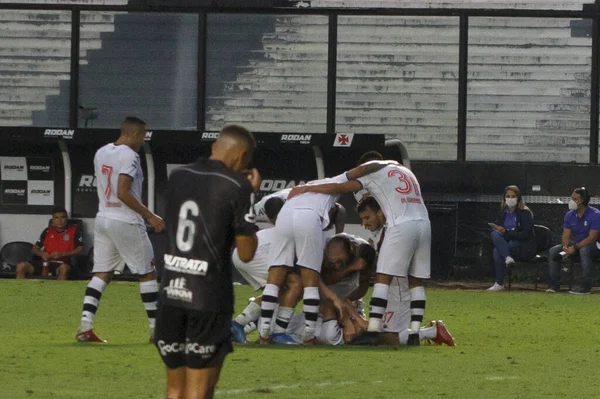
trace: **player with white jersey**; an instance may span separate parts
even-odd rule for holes
[[[271,320],[276,306],[280,288],[285,280],[288,270],[296,265],[300,268],[303,287],[304,312],[306,317],[305,343],[317,343],[314,336],[320,301],[319,290],[320,272],[324,246],[323,231],[327,228],[337,212],[336,201],[339,196],[313,193],[309,193],[288,200],[280,211],[275,225],[276,239],[271,246],[269,258],[269,274],[263,294],[259,327],[260,337],[258,342],[268,342],[271,332]],[[308,184],[336,183],[348,181],[344,173],[334,178],[318,180]],[[292,343],[296,342],[282,333],[274,331],[271,340],[281,338]]]
[[[261,230],[256,233],[258,244],[253,260],[246,262],[242,261],[236,248],[232,255],[232,263],[253,289],[258,290],[263,289],[266,285],[269,267],[268,262],[270,248],[276,233],[275,227]],[[279,292],[279,305],[275,322],[279,319],[285,320],[287,314],[292,315],[302,293],[302,287],[299,274],[291,272],[286,276],[285,288]],[[260,316],[262,300],[260,296],[250,301],[246,308],[233,320],[231,330],[233,340],[239,343],[247,343],[245,327],[252,323],[257,322]],[[274,196],[263,204],[263,212],[271,224],[275,224],[279,212],[284,203],[280,197]]]
[[[154,331],[158,290],[153,262],[153,249],[147,234],[144,218],[153,226],[156,232],[162,231],[165,226],[163,220],[143,205],[141,200],[143,176],[138,152],[143,145],[146,131],[145,122],[135,117],[127,117],[121,127],[121,135],[116,142],[105,145],[96,152],[94,163],[99,203],[99,210],[96,216],[94,232],[94,258],[93,277],[87,287],[85,295],[80,327],[76,335],[78,341],[106,342],[96,336],[93,330],[93,322],[103,291],[111,280],[115,271],[120,270],[125,262],[133,273],[137,274],[140,282],[140,293],[148,316],[152,339]]]
[[[273,198],[277,198],[284,202],[286,201],[289,194],[292,188],[287,188],[268,195],[263,196],[254,206],[255,213],[256,217],[256,221],[262,223],[269,223],[274,224],[273,219],[267,214],[267,210],[265,208],[267,202]]]
[[[289,198],[309,192],[334,195],[366,189],[380,204],[387,223],[386,238],[383,242],[378,259],[376,280],[370,306],[369,330],[355,343],[375,343],[380,330],[383,314],[387,305],[389,285],[394,277],[408,277],[411,297],[411,329],[408,345],[419,345],[419,332],[425,308],[425,293],[422,280],[430,278],[430,259],[431,231],[428,213],[423,201],[419,184],[415,176],[412,172],[395,161],[370,161],[351,170],[346,173],[348,181],[325,184],[299,186],[292,189]]]
[[[389,287],[387,306],[382,318],[382,333],[379,340],[379,344],[406,344],[410,333],[409,327],[411,320],[409,284],[407,278],[401,277],[394,277]],[[357,212],[361,220],[361,225],[373,234],[369,241],[378,254],[386,237],[385,217],[377,201],[372,197],[365,197],[357,207]],[[442,321],[431,321],[427,327],[419,329],[419,337],[421,341],[427,339],[431,340],[439,345],[443,343],[454,347],[454,340]]]

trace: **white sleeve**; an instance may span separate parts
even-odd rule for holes
[[[140,158],[138,154],[132,151],[123,151],[119,158],[119,167],[118,174],[124,174],[129,176],[133,178],[135,177],[136,173],[140,166]]]
[[[330,184],[332,183],[344,183],[348,181],[348,179],[346,175],[346,172],[345,172],[341,174],[330,178],[327,178],[316,180],[311,181],[306,184],[308,185]]]

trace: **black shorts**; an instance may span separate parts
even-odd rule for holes
[[[163,361],[168,368],[175,368],[184,366],[196,369],[216,367],[222,362],[227,354],[233,351],[231,340],[231,322],[232,314],[193,310],[177,307],[163,305],[158,307],[155,332],[155,344]]]
[[[49,273],[54,276],[56,276],[58,267],[63,264],[68,264],[70,267],[70,260],[65,260],[67,261],[48,261],[48,263]],[[42,272],[43,262],[42,260],[33,260],[32,264],[34,268],[34,275],[41,275]]]

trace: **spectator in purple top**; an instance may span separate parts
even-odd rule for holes
[[[530,209],[526,206],[518,186],[512,185],[505,188],[501,205],[501,209],[497,216],[491,235],[494,246],[493,255],[496,273],[496,280],[494,285],[487,290],[490,291],[500,291],[504,290],[504,276],[506,268],[514,265],[515,261],[519,261],[531,259],[535,255],[536,247],[533,223],[533,215]]]
[[[564,216],[563,230],[561,244],[552,247],[549,252],[549,287],[546,292],[556,292],[560,290],[560,260],[578,255],[583,271],[582,281],[579,289],[569,292],[573,294],[589,294],[592,284],[592,274],[593,264],[592,259],[600,254],[600,250],[596,246],[600,232],[600,211],[588,205],[591,195],[585,187],[574,189],[569,202],[569,212]]]

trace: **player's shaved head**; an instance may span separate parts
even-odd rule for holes
[[[251,132],[242,126],[233,124],[223,127],[217,139],[212,146],[211,158],[221,160],[229,167],[235,170],[240,171],[247,167],[251,160],[256,147],[256,142]]]
[[[127,116],[121,125],[121,135],[132,136],[138,131],[145,131],[146,125],[145,121],[139,118],[132,116]]]
[[[325,259],[327,264],[335,270],[339,270],[344,267],[349,263],[352,256],[352,244],[350,240],[346,237],[337,235],[330,239],[326,246],[325,251]]]

